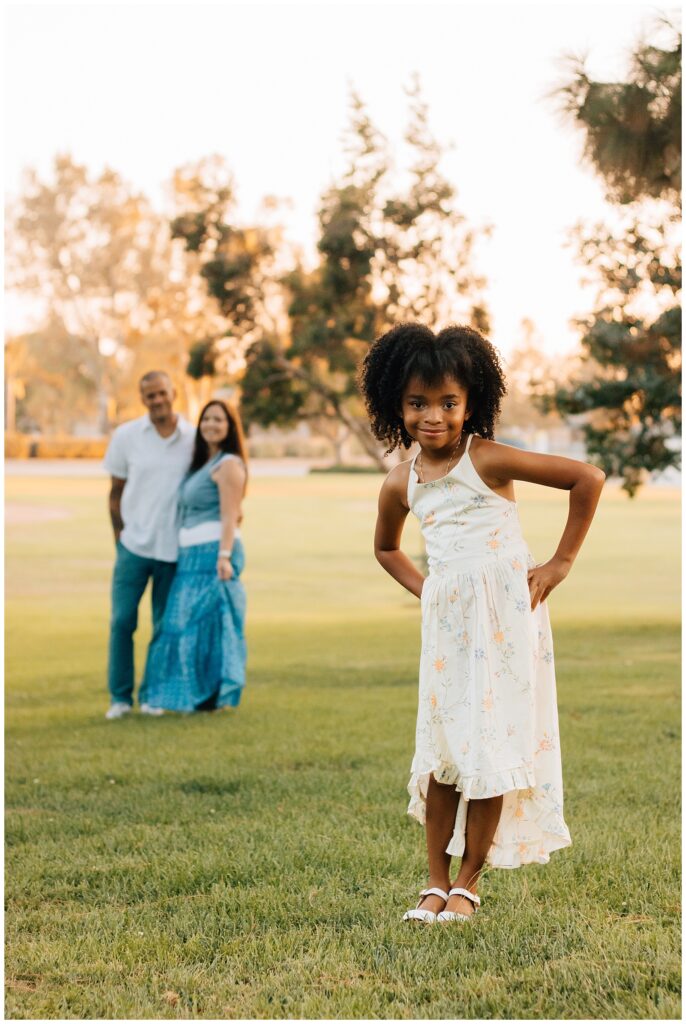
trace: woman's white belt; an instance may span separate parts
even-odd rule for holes
[[[222,524],[220,520],[204,522],[191,527],[181,527],[179,531],[179,547],[185,547],[206,543],[220,541],[222,534]],[[237,529],[234,534],[234,538],[239,538],[241,533]]]

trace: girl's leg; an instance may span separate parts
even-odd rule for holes
[[[429,877],[428,887],[438,887],[447,892],[450,885],[450,868],[451,856],[445,852],[453,832],[459,797],[459,793],[454,786],[438,784],[431,775],[429,782],[426,806],[426,837],[428,857]],[[424,898],[421,904],[421,908],[437,913],[444,909],[444,903],[439,897],[432,895]]]
[[[480,873],[492,843],[500,817],[503,799],[502,795],[487,799],[469,801],[466,826],[465,848],[458,876],[452,886],[467,889],[475,894]],[[463,896],[452,896],[446,906],[448,910],[467,915],[474,912],[474,905]]]

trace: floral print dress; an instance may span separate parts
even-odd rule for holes
[[[474,468],[469,452],[471,434],[464,454],[449,474],[434,481],[420,484],[412,461],[408,485],[408,504],[420,523],[428,554],[429,572],[422,591],[422,644],[415,754],[411,769],[409,813],[424,824],[426,795],[431,774],[440,783],[453,785],[461,792],[454,831],[446,852],[459,857],[463,853],[468,800],[504,795],[502,815],[486,862],[495,867],[513,868],[528,863],[546,863],[551,852],[569,845],[571,841],[563,816],[562,780],[552,642],[547,606],[544,602],[531,612],[526,570],[534,564],[521,532],[516,503],[499,495],[486,486]]]

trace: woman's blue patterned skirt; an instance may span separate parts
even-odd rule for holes
[[[176,711],[189,712],[238,705],[245,682],[246,646],[244,632],[246,597],[240,576],[245,564],[244,548],[240,539],[235,539],[231,556],[233,576],[229,581],[219,580],[217,573],[219,541],[180,548],[176,572],[168,598],[161,630],[150,646],[146,665],[147,701],[152,706]]]

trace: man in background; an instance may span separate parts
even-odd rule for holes
[[[139,604],[148,583],[152,578],[152,605],[153,637],[159,630],[176,565],[178,547],[176,513],[178,488],[191,462],[196,429],[172,409],[176,394],[169,376],[163,371],[150,371],[139,382],[141,400],[148,411],[146,415],[121,425],[114,431],[104,459],[104,467],[111,476],[109,507],[116,547],[116,559],[112,582],[112,609],[109,640],[108,681],[111,703],[105,717],[109,720],[121,718],[132,710],[134,685],[134,654],[133,635],[137,627]],[[138,697],[141,713],[161,714],[146,703],[146,695],[141,687]]]

